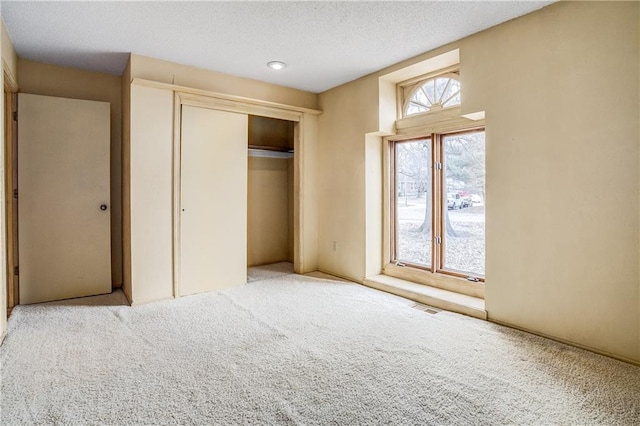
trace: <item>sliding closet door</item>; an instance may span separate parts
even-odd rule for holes
[[[247,137],[248,115],[190,106],[182,106],[181,147],[181,198],[179,295],[186,295],[240,285],[246,283],[247,199]]]

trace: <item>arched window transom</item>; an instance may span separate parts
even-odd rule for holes
[[[404,112],[404,116],[408,116],[425,112],[433,111],[453,106],[460,105],[460,99],[461,85],[456,74],[451,73],[438,76],[419,83],[412,89],[405,104]]]

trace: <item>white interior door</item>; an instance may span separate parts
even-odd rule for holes
[[[247,199],[247,151],[248,115],[190,106],[182,106],[181,147],[181,210],[180,233],[181,237],[179,295],[186,295],[240,285],[246,283]]]
[[[110,207],[110,103],[50,97],[25,94],[18,94],[18,154],[20,303],[26,304],[107,293],[111,291]]]

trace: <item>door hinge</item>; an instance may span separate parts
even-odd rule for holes
[[[18,199],[18,191],[19,190],[15,189],[13,191],[13,197],[14,199]]]
[[[435,237],[435,243],[437,244],[441,244],[442,240],[441,241],[441,237]]]
[[[14,275],[18,276],[19,274],[19,266],[14,266]]]
[[[435,165],[436,170],[442,170],[442,163],[440,162],[436,162]]]
[[[18,113],[17,111],[13,111],[12,115],[13,117],[13,121],[16,121],[17,123],[18,119]]]

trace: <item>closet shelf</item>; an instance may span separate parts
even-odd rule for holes
[[[263,146],[249,145],[248,151],[248,155],[252,157],[280,158],[293,158],[294,154],[294,150],[293,149],[269,147]]]

